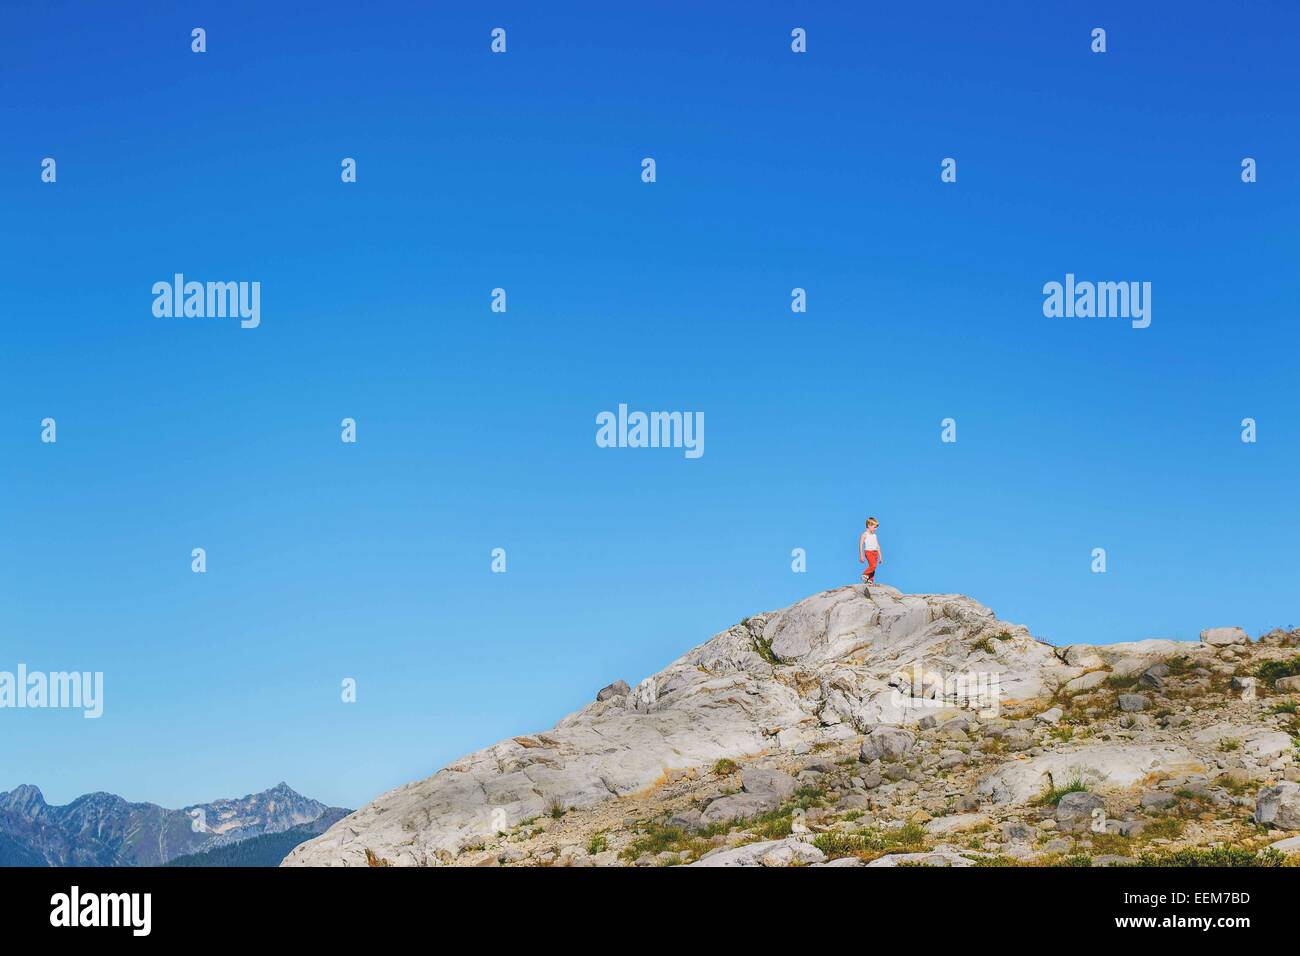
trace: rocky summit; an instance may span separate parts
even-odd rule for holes
[[[635,686],[616,680],[549,731],[514,737],[462,758],[432,776],[386,793],[291,852],[283,866],[549,865],[876,866],[1272,864],[1300,860],[1300,776],[1294,677],[1300,673],[1300,630],[1275,630],[1254,641],[1238,627],[1209,627],[1199,639],[1053,647],[961,595],[909,595],[878,585],[837,588],[735,624]]]

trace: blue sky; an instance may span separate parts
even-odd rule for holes
[[[287,782],[310,796],[350,807],[507,735],[548,727],[617,677],[635,681],[742,617],[857,579],[856,538],[867,513],[882,518],[883,580],[910,592],[964,592],[1055,643],[1195,636],[1202,627],[1238,623],[1254,633],[1298,621],[1294,576],[1297,518],[1296,290],[1298,15],[1289,4],[904,5],[760,4],[713,12],[694,4],[140,4],[14,2],[1,13],[4,346],[0,369],[0,669],[105,671],[105,714],[0,710],[0,790],[35,782],[57,803],[95,789],[174,807]],[[619,406],[705,412],[705,454],[595,447],[595,414]],[[1043,317],[1041,287],[1070,271],[1082,279],[1152,282],[1152,324]],[[260,281],[262,323],[153,317],[151,285],[180,271],[190,279]],[[489,53],[489,31],[506,28],[508,53]],[[358,183],[340,183],[341,158],[357,159]],[[207,549],[208,573],[190,573],[191,548]],[[357,444],[339,441],[341,418],[358,420]],[[339,702],[342,678],[358,680],[358,703]],[[794,26],[808,29],[808,54],[788,48]],[[1094,26],[1107,28],[1108,53],[1089,52]],[[58,444],[39,442],[44,417],[58,420]],[[190,52],[192,27],[207,29],[208,53]],[[789,310],[794,286],[808,289],[808,313]],[[507,289],[509,312],[489,311],[492,288]],[[940,183],[942,158],[958,160],[958,182]],[[958,420],[958,442],[940,443],[942,418]],[[1258,160],[1259,182],[1240,182],[1244,156]],[[494,547],[507,549],[508,573],[490,573]],[[1090,572],[1094,547],[1108,551],[1108,573]],[[640,182],[644,156],[657,159],[657,183]],[[1239,440],[1246,416],[1258,420],[1258,443]],[[57,159],[57,183],[39,181],[45,156]],[[807,549],[807,573],[791,573],[794,547]]]

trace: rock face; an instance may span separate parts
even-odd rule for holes
[[[976,790],[994,803],[1018,804],[1027,802],[1039,796],[1049,787],[1063,788],[1077,781],[1094,788],[1134,786],[1155,771],[1178,772],[1201,772],[1204,766],[1186,749],[1176,745],[1151,745],[1105,743],[1090,745],[1071,745],[1057,752],[1007,764],[983,779]]]
[[[838,860],[823,863],[809,841],[831,815],[851,829],[864,813],[913,823],[926,837],[992,830],[1011,821],[1018,853],[1032,853],[1020,815],[1047,789],[1083,785],[1089,793],[1063,800],[1066,818],[1042,823],[1083,832],[1103,794],[1177,777],[1189,793],[1224,766],[1244,761],[1251,781],[1266,771],[1260,761],[1288,761],[1263,734],[1247,737],[1249,746],[1189,741],[1179,726],[1201,717],[1163,694],[1193,692],[1231,656],[1251,652],[1235,640],[1169,641],[1054,648],[960,595],[907,595],[878,584],[867,598],[856,585],[816,594],[786,609],[744,619],[632,687],[620,682],[601,690],[597,699],[544,732],[513,737],[459,759],[434,775],[382,795],[286,857],[285,866],[466,865],[539,862],[545,865],[672,865],[685,862],[716,866],[856,865]],[[805,798],[807,834],[733,845],[744,821],[790,810]],[[672,851],[638,849],[631,834],[651,818],[681,834],[704,834],[693,843],[671,842]],[[954,850],[904,845],[873,865],[913,862],[966,865]],[[1118,712],[1115,687],[1142,688],[1142,708]],[[1081,721],[1108,720],[1106,734],[1073,736]],[[570,845],[537,843],[530,852],[516,847],[577,833]],[[657,802],[660,809],[650,818],[636,808]]]
[[[396,865],[431,865],[454,858],[459,851],[556,805],[580,807],[639,791],[653,784],[669,768],[698,767],[775,747],[794,750],[853,737],[880,724],[913,724],[943,701],[946,682],[969,673],[996,675],[999,707],[1050,695],[1071,671],[1049,646],[1034,640],[1024,627],[1000,622],[989,609],[962,595],[906,595],[880,584],[866,598],[859,586],[818,593],[785,610],[757,615],[718,634],[629,691],[585,706],[546,732],[515,737],[459,759],[435,775],[386,793],[292,853],[285,865],[366,865],[366,849]]]

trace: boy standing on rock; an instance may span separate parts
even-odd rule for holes
[[[867,566],[862,575],[863,582],[869,585],[874,582],[874,577],[877,567],[882,563],[880,550],[876,532],[879,526],[877,519],[869,516],[866,520],[865,530],[861,535],[859,544],[860,558],[860,563],[866,562]]]

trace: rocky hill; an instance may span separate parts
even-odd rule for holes
[[[50,806],[36,786],[24,785],[0,796],[0,865],[101,866],[143,866],[163,864],[176,857],[234,843],[262,834],[282,832],[300,824],[312,823],[334,809],[299,794],[283,783],[268,790],[240,798],[224,799],[180,809],[168,809],[149,803],[131,803],[116,795],[100,792],[85,795],[64,806]]]
[[[1300,850],[1300,779],[1295,694],[1300,687],[1300,631],[1275,631],[1254,642],[1239,628],[1210,628],[1198,642],[1158,641],[1054,648],[963,595],[905,595],[883,585],[818,593],[785,610],[746,618],[633,687],[618,681],[547,732],[515,737],[459,759],[435,775],[388,792],[293,851],[282,865],[893,865],[901,861],[940,864],[1272,863]]]

